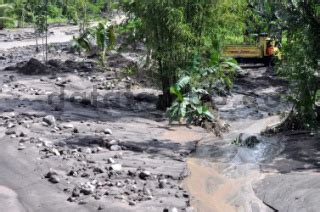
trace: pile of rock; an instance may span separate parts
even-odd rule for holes
[[[27,75],[42,75],[58,73],[69,72],[75,72],[73,71],[82,72],[92,72],[93,70],[97,71],[101,70],[95,65],[95,63],[87,61],[88,62],[78,62],[70,60],[67,60],[64,62],[55,59],[49,60],[46,64],[32,57],[29,61],[23,62],[18,63],[17,65],[8,67],[3,70],[8,71],[17,70],[21,73]]]

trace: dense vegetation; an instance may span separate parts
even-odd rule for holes
[[[104,17],[116,7],[118,1],[112,0],[114,1],[96,0],[92,1],[84,0],[1,0],[0,5],[6,5],[6,10],[2,9],[3,7],[0,8],[0,16],[9,18],[10,15],[10,22],[7,18],[3,25],[9,27],[17,26],[21,27],[36,23],[36,11],[39,10],[42,5],[46,5],[45,11],[47,9],[48,21],[50,23],[56,23],[67,22],[77,24],[80,22],[86,21],[94,19],[100,19]]]
[[[222,58],[220,55],[222,46],[226,43],[234,43],[253,42],[251,35],[265,32],[282,44],[283,59],[276,67],[280,75],[286,77],[290,83],[291,87],[289,98],[294,106],[288,117],[285,128],[312,128],[316,126],[320,115],[316,113],[316,103],[320,95],[319,89],[320,9],[319,1],[313,0],[291,0],[279,1],[245,0],[236,1],[226,0],[181,0],[177,1],[165,0],[125,0],[119,1],[89,0],[16,0],[12,1],[0,0],[0,27],[35,25],[40,36],[46,31],[47,23],[56,22],[66,22],[79,24],[81,34],[77,41],[75,46],[80,52],[83,48],[89,50],[88,36],[94,37],[98,46],[100,60],[102,65],[107,51],[115,46],[115,34],[124,35],[135,41],[143,42],[147,48],[148,56],[150,65],[157,70],[155,75],[161,83],[162,93],[160,108],[169,108],[170,119],[180,121],[185,117],[191,124],[204,125],[216,125],[210,99],[213,94],[226,95],[231,88],[235,70],[239,68],[234,60]],[[96,18],[105,19],[114,8],[126,12],[127,20],[123,26],[115,28],[100,23],[95,29],[87,29],[88,22]]]

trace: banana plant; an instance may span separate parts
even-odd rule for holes
[[[102,62],[105,61],[105,58],[107,50],[110,50],[114,48],[115,44],[115,35],[113,26],[106,27],[106,25],[99,23],[98,27],[95,29],[95,33],[96,43],[99,49],[100,55]]]
[[[181,122],[183,118],[186,118],[187,123],[201,126],[204,121],[208,121],[212,122],[214,118],[213,114],[210,112],[208,107],[204,103],[201,99],[203,95],[209,95],[205,90],[192,87],[191,82],[191,76],[184,76],[173,86],[170,89],[170,93],[176,97],[176,99],[172,105],[167,112],[170,118],[170,122],[177,121]]]
[[[212,113],[213,105],[210,93],[215,92],[219,89],[224,90],[229,90],[232,86],[232,79],[235,73],[235,70],[240,68],[233,59],[221,59],[219,56],[214,58],[208,63],[209,67],[202,67],[201,65],[200,58],[196,55],[189,69],[183,70],[180,78],[170,89],[170,93],[176,98],[172,105],[167,111],[170,121],[170,122],[177,121],[181,122],[184,119],[190,124],[207,128],[215,128],[217,121],[217,117]]]
[[[112,49],[115,47],[116,39],[114,30],[113,26],[108,26],[105,24],[99,23],[97,27],[86,29],[78,38],[74,38],[73,48],[80,53],[82,49],[83,50],[87,52],[91,52],[94,50],[99,51],[94,53],[99,54],[100,62],[104,65],[106,54],[107,51]]]

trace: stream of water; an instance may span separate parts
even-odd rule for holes
[[[198,144],[197,150],[194,154],[188,161],[188,167],[191,175],[184,181],[185,185],[193,197],[192,206],[195,207],[197,212],[230,212],[234,211],[239,212],[273,211],[256,196],[252,185],[265,176],[260,170],[260,164],[271,160],[281,152],[284,147],[281,142],[281,138],[272,138],[260,136],[260,132],[269,126],[280,122],[278,115],[270,115],[270,111],[282,105],[278,102],[276,97],[276,87],[268,84],[266,77],[261,84],[261,76],[266,74],[265,68],[261,68],[253,71],[249,74],[248,81],[252,82],[254,89],[248,89],[245,84],[235,85],[237,91],[241,91],[241,94],[237,93],[227,99],[226,103],[220,107],[220,112],[224,119],[228,119],[231,124],[230,132],[226,134],[221,138],[214,137],[213,135],[209,136]],[[241,132],[259,137],[260,143],[253,148],[239,147],[231,143]]]

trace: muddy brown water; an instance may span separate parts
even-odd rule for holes
[[[246,77],[236,81],[233,95],[224,99],[226,100],[219,106],[221,118],[228,120],[231,125],[230,132],[219,138],[210,135],[199,143],[196,151],[188,161],[188,168],[191,175],[183,182],[193,198],[191,203],[197,212],[234,212],[274,211],[262,202],[256,195],[253,189],[253,185],[266,176],[260,170],[260,163],[264,161],[271,160],[282,151],[283,146],[279,138],[271,138],[263,137],[259,135],[261,131],[272,125],[279,123],[280,119],[276,111],[283,111],[286,107],[286,103],[282,102],[279,95],[281,88],[281,84],[271,83],[275,78],[272,79],[272,73],[265,68],[250,68]],[[262,142],[252,149],[237,147],[230,143],[241,133],[245,133],[259,136],[260,141]]]
[[[269,211],[269,208],[264,205],[261,200],[257,198],[252,188],[252,184],[263,176],[260,172],[258,163],[255,161],[236,160],[237,157],[242,157],[238,149],[236,153],[232,153],[234,148],[227,146],[231,146],[230,142],[239,132],[243,132],[253,134],[257,134],[268,126],[278,122],[279,118],[275,116],[256,121],[253,123],[239,124],[237,129],[231,129],[232,133],[224,135],[224,138],[209,138],[199,143],[197,151],[188,161],[188,167],[191,174],[185,181],[185,185],[194,198],[191,204],[196,208],[198,212],[242,211],[246,212],[255,211]],[[248,151],[241,154],[247,157],[249,152],[254,150],[244,150]],[[212,154],[209,148],[213,148],[217,155]],[[222,148],[226,148],[226,152],[224,154]],[[222,149],[217,151],[216,148]],[[216,147],[215,143],[219,143]],[[268,145],[266,148],[270,148]]]

